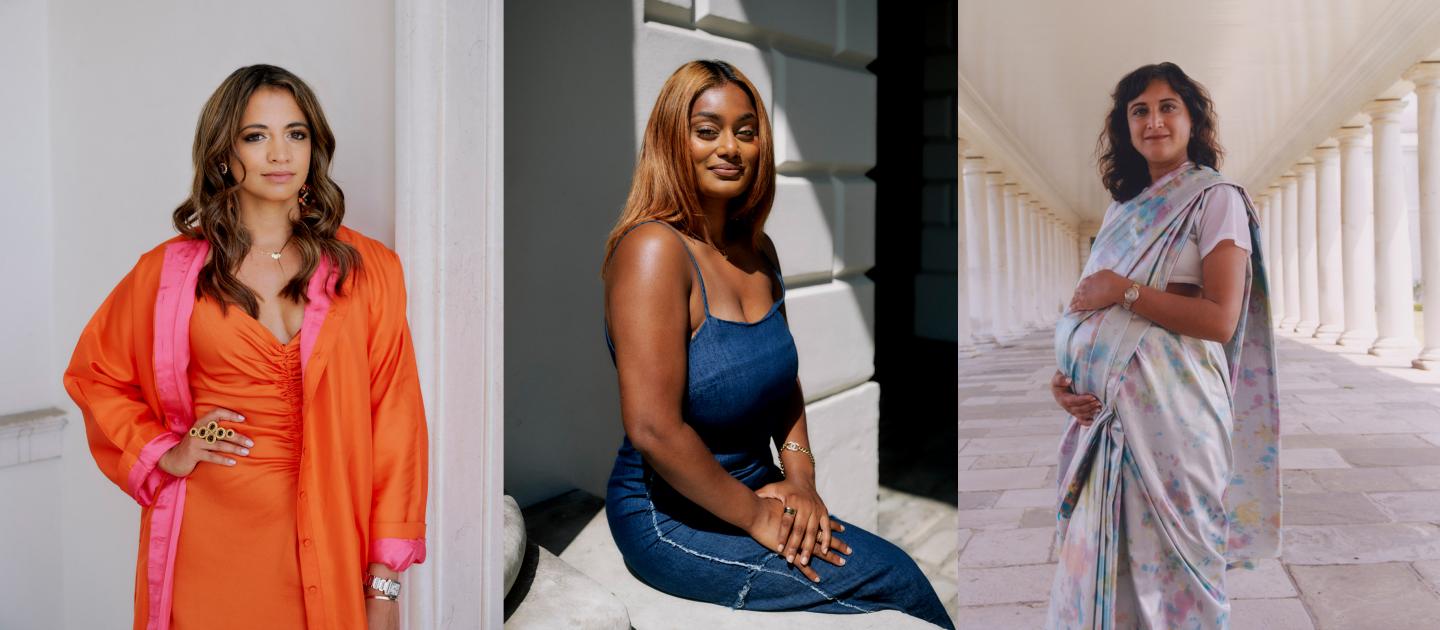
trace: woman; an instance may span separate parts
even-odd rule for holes
[[[804,403],[797,376],[798,357],[785,320],[783,281],[773,243],[762,231],[776,188],[771,128],[754,86],[735,67],[720,61],[692,61],[680,67],[663,86],[648,123],[629,198],[607,244],[604,270],[607,338],[619,377],[622,416],[626,433],[609,482],[607,515],[612,535],[632,572],[651,586],[674,595],[738,608],[853,613],[892,608],[948,628],[953,626],[936,595],[914,562],[894,545],[830,515],[816,491],[814,458],[810,455]],[[783,471],[774,465],[767,439],[778,448]]]
[[[1216,142],[1213,107],[1206,91],[1172,63],[1140,67],[1119,82],[1100,142],[1102,180],[1113,197],[1081,280],[1055,333],[1059,370],[1051,384],[1057,402],[1072,416],[1060,446],[1059,568],[1051,591],[1048,624],[1052,628],[1228,628],[1224,580],[1227,562],[1277,554],[1279,509],[1275,361],[1257,221],[1245,191],[1216,172],[1222,151]]]
[[[256,64],[233,72],[208,100],[199,118],[193,152],[195,174],[190,196],[173,214],[178,235],[145,254],[107,298],[82,333],[63,382],[83,414],[90,447],[101,470],[142,506],[134,628],[398,628],[398,575],[425,555],[426,431],[415,362],[405,317],[405,295],[399,259],[384,246],[340,225],[345,211],[342,191],[327,174],[336,142],[314,94],[298,77],[280,68]]]

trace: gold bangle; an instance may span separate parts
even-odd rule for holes
[[[383,595],[371,595],[367,594],[365,599],[377,600],[381,600],[393,602],[397,602],[398,598],[393,598]]]
[[[808,447],[803,446],[796,442],[792,441],[787,441],[781,445],[779,450],[796,452],[804,454],[808,457],[813,467],[817,464],[814,455]],[[785,475],[785,469],[782,461],[777,464],[782,476]]]

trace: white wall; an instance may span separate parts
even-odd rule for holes
[[[54,233],[59,236],[54,251],[54,335],[44,381],[53,400],[65,400],[62,410],[74,411],[59,389],[59,374],[85,321],[142,252],[173,234],[169,213],[183,199],[191,178],[190,149],[200,107],[219,82],[237,66],[271,62],[294,71],[316,90],[338,139],[333,173],[345,191],[349,207],[346,223],[387,243],[393,242],[394,66],[393,5],[385,0],[294,3],[266,0],[241,5],[181,2],[105,3],[51,0],[47,25],[33,19],[16,27],[46,32],[51,106],[49,122]],[[129,624],[138,529],[138,508],[99,474],[86,448],[81,423],[69,424],[58,473],[63,489],[60,504],[61,557],[62,585],[53,606],[63,599],[64,628],[127,628]]]
[[[810,404],[811,437],[820,465],[822,492],[833,512],[873,528],[877,487],[878,386],[867,383],[873,371],[873,286],[862,274],[874,264],[874,185],[861,175],[874,163],[875,79],[863,67],[876,53],[874,2],[769,3],[740,1],[633,0],[628,16],[622,2],[561,8],[549,3],[510,3],[507,14],[506,321],[506,489],[525,505],[576,487],[601,496],[622,433],[614,374],[602,339],[602,296],[598,273],[604,240],[624,201],[644,125],[662,83],[683,61],[715,57],[734,63],[755,83],[775,125],[779,191],[767,230],[775,240],[790,291],[787,301],[791,327],[800,351],[801,380]],[[595,170],[577,173],[562,166],[579,158]]]

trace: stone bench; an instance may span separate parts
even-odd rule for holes
[[[809,612],[765,612],[741,610],[676,597],[657,591],[633,576],[625,566],[609,532],[601,500],[577,491],[547,502],[550,516],[536,519],[540,528],[564,530],[561,539],[569,538],[558,558],[608,589],[623,603],[633,627],[642,630],[684,627],[729,630],[778,628],[828,630],[933,630],[935,626],[896,611],[886,611],[864,614],[829,614]],[[536,539],[546,539],[546,531],[536,531]]]
[[[625,607],[615,595],[547,550],[528,542],[522,513],[512,498],[507,496],[505,502],[504,576],[506,593],[504,617],[506,628],[521,629],[559,628],[590,630],[628,630],[631,626]]]

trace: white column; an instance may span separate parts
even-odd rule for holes
[[[1056,284],[1054,271],[1056,256],[1056,245],[1053,228],[1053,217],[1047,209],[1043,209],[1041,222],[1042,230],[1042,295],[1041,310],[1044,324],[1048,327],[1054,326],[1054,296]]]
[[[1005,233],[1004,247],[1005,271],[1004,281],[1007,287],[1007,301],[1002,306],[1002,311],[1005,315],[1004,330],[1012,341],[1023,335],[1024,329],[1020,314],[1019,302],[1021,297],[1019,265],[1021,250],[1021,242],[1019,230],[1019,207],[1018,186],[1015,182],[1006,182],[1002,188],[1004,209]]]
[[[989,295],[988,305],[990,312],[991,330],[997,344],[1008,345],[1011,337],[1005,305],[1010,300],[1010,291],[1006,276],[1006,244],[1004,188],[1004,173],[996,171],[986,173],[987,201],[987,223],[989,238],[988,258],[989,262],[987,270]]]
[[[1300,319],[1299,271],[1298,244],[1299,233],[1298,224],[1298,188],[1296,175],[1288,172],[1281,178],[1282,200],[1283,206],[1281,231],[1283,239],[1282,243],[1283,277],[1282,284],[1285,304],[1284,317],[1280,322],[1280,328],[1284,330],[1294,330]]]
[[[1315,337],[1327,341],[1335,341],[1344,330],[1344,301],[1341,260],[1341,217],[1340,213],[1341,189],[1339,150],[1333,141],[1328,140],[1311,153],[1316,163],[1317,244],[1316,251],[1318,268],[1319,322]]]
[[[1414,83],[1418,102],[1417,128],[1418,144],[1420,246],[1421,250],[1423,307],[1423,329],[1424,347],[1419,356],[1412,363],[1415,367],[1425,369],[1440,369],[1440,152],[1440,109],[1437,105],[1437,96],[1440,92],[1440,62],[1426,62],[1418,63],[1405,77]]]
[[[1314,161],[1306,158],[1296,165],[1298,196],[1297,216],[1298,220],[1297,249],[1299,265],[1300,320],[1296,327],[1296,332],[1305,336],[1312,336],[1318,326],[1319,312],[1318,287],[1318,268],[1316,252],[1317,237],[1316,220],[1316,182]]]
[[[990,310],[994,299],[990,274],[989,245],[992,241],[988,228],[987,191],[984,170],[985,165],[983,157],[975,155],[964,158],[962,168],[964,191],[964,202],[962,206],[967,227],[964,240],[965,264],[958,272],[967,275],[971,296],[968,302],[969,316],[976,341],[983,343],[994,343],[993,321]]]
[[[957,138],[957,162],[960,171],[957,175],[956,188],[956,213],[955,218],[957,245],[956,302],[957,342],[957,353],[961,356],[972,355],[975,351],[973,329],[970,315],[970,305],[971,295],[969,283],[967,244],[967,234],[971,227],[967,222],[967,214],[965,209],[967,201],[964,172],[965,152],[968,142],[962,138]]]
[[[1025,207],[1027,227],[1026,233],[1028,241],[1027,272],[1026,284],[1028,296],[1026,302],[1027,311],[1026,318],[1033,329],[1044,329],[1043,320],[1039,312],[1039,306],[1042,300],[1042,289],[1043,285],[1040,270],[1040,258],[1041,244],[1039,236],[1040,218],[1039,202],[1032,195]]]
[[[1265,209],[1262,235],[1263,247],[1262,252],[1266,267],[1267,281],[1269,289],[1272,321],[1278,321],[1283,315],[1283,293],[1280,289],[1281,279],[1277,270],[1282,269],[1280,261],[1282,250],[1280,246],[1279,230],[1282,224],[1280,220],[1281,207],[1278,195],[1279,188],[1272,184],[1261,197]]]
[[[1336,134],[1340,149],[1341,187],[1341,248],[1343,293],[1345,298],[1344,331],[1336,342],[1340,345],[1369,349],[1376,337],[1375,288],[1375,250],[1373,209],[1372,160],[1369,154],[1370,132],[1366,125],[1343,126]]]
[[[1029,316],[1029,306],[1033,296],[1030,284],[1029,260],[1031,249],[1029,238],[1029,192],[1019,189],[1017,184],[1013,218],[1016,229],[1016,248],[1012,276],[1016,292],[1015,297],[1015,313],[1018,327],[1025,332],[1033,329],[1033,323]]]
[[[1363,109],[1371,118],[1373,144],[1374,195],[1378,337],[1369,352],[1378,356],[1412,355],[1417,345],[1414,335],[1413,280],[1408,222],[1403,180],[1404,172],[1399,117],[1405,106],[1403,99],[1374,100]]]

